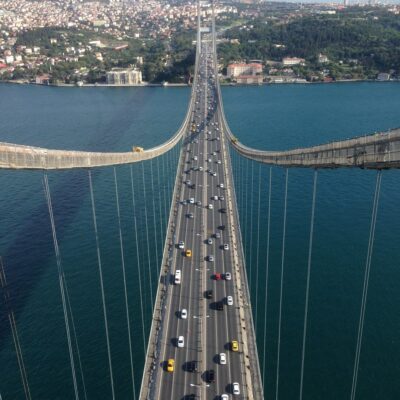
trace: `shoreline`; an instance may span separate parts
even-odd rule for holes
[[[127,85],[113,85],[98,83],[91,84],[87,83],[79,85],[75,84],[60,83],[58,84],[40,84],[33,82],[29,82],[22,80],[8,80],[6,81],[0,81],[0,84],[29,85],[33,86],[48,87],[80,88],[134,88],[161,87],[165,88],[172,87],[174,88],[179,87],[191,87],[191,84],[183,83],[167,83],[169,84],[155,83],[129,84]],[[252,84],[220,83],[221,86],[240,87],[271,86],[280,85],[301,85],[330,84],[359,83],[400,83],[400,80],[393,80],[383,81],[368,79],[352,79],[350,80],[339,80],[328,82],[319,81],[315,82],[264,82],[257,84]]]

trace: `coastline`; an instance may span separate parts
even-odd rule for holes
[[[77,88],[94,88],[98,87],[105,88],[133,88],[162,87],[166,88],[171,87],[191,87],[191,84],[183,83],[170,83],[166,84],[160,83],[149,83],[133,84],[113,85],[101,83],[97,83],[91,84],[87,83],[81,84],[69,84],[65,83],[51,84],[40,84],[33,82],[28,82],[24,80],[6,80],[4,81],[0,81],[0,84],[28,85],[37,86],[54,87]],[[280,85],[298,85],[333,84],[356,83],[400,83],[400,80],[392,80],[382,81],[374,79],[349,79],[347,80],[337,80],[329,82],[318,81],[312,82],[264,82],[257,84],[244,84],[221,82],[220,86],[243,87],[265,86]]]

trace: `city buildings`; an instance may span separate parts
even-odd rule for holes
[[[301,58],[295,57],[286,57],[282,59],[282,65],[285,66],[290,66],[297,65],[305,63],[305,60]]]

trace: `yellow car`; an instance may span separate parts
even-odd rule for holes
[[[191,257],[192,255],[192,253],[190,249],[187,249],[185,253],[186,257]]]
[[[239,350],[239,346],[238,341],[234,340],[232,340],[231,343],[231,350],[235,352],[237,352]]]
[[[167,363],[167,371],[169,372],[173,372],[174,370],[174,359],[169,359]]]

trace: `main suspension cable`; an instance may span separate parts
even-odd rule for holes
[[[131,190],[132,196],[132,208],[134,224],[134,232],[135,236],[134,239],[136,245],[137,267],[139,287],[139,295],[140,299],[141,311],[142,332],[144,357],[146,357],[146,345],[145,332],[144,313],[143,298],[142,287],[142,283],[140,263],[140,258],[138,238],[137,219],[136,211],[135,194],[133,180],[133,172],[132,165],[130,165]]]
[[[74,357],[70,332],[69,321],[66,302],[65,291],[63,280],[62,267],[61,256],[59,248],[55,225],[54,217],[51,198],[50,190],[48,182],[48,177],[46,172],[44,172],[43,180],[45,196],[46,198],[49,214],[52,232],[53,242],[56,258],[59,282],[63,309],[65,326],[66,330],[68,347],[69,351],[71,371],[72,373],[73,383],[75,395],[75,399],[79,400],[79,394],[76,376]]]
[[[308,254],[307,275],[306,286],[305,303],[305,307],[303,329],[302,354],[301,365],[300,388],[299,399],[302,400],[303,396],[304,365],[306,345],[307,326],[308,320],[309,289],[310,283],[311,264],[312,258],[313,243],[314,223],[316,197],[317,181],[318,171],[319,170],[315,169],[314,174],[313,189],[312,202],[311,219],[310,224],[309,247]]]
[[[124,294],[126,317],[127,326],[128,334],[128,340],[131,372],[133,397],[136,392],[134,375],[133,358],[132,346],[131,331],[130,325],[131,325],[129,313],[128,297],[127,288],[126,276],[125,261],[122,230],[121,223],[121,218],[118,187],[116,167],[114,167],[114,181],[116,200],[117,213],[117,217],[119,233],[120,248],[121,256],[121,262],[123,278],[124,290]]]
[[[282,311],[283,289],[284,266],[285,256],[286,227],[287,211],[287,203],[288,181],[288,169],[286,169],[285,185],[284,204],[283,232],[282,241],[282,252],[281,265],[280,288],[279,313],[278,334],[278,344],[277,357],[276,380],[276,394],[275,398],[278,400],[279,392],[279,376],[280,358],[281,336]]]
[[[103,277],[101,257],[97,221],[95,203],[93,189],[92,176],[89,168],[88,172],[90,192],[91,200],[93,221],[97,251],[97,255],[99,272],[101,291],[104,321],[106,337],[107,348],[110,378],[112,397],[113,400],[115,399],[114,385],[112,364],[110,343],[109,336],[108,324],[106,304]]]
[[[382,175],[382,171],[378,169],[376,180],[375,190],[371,220],[369,238],[366,261],[364,277],[362,297],[361,307],[359,321],[357,341],[355,358],[351,392],[351,400],[355,399],[357,385],[359,366],[359,362],[361,349],[363,336],[363,332],[365,317],[365,312],[368,292],[370,271],[375,235],[376,222],[379,202]]]

